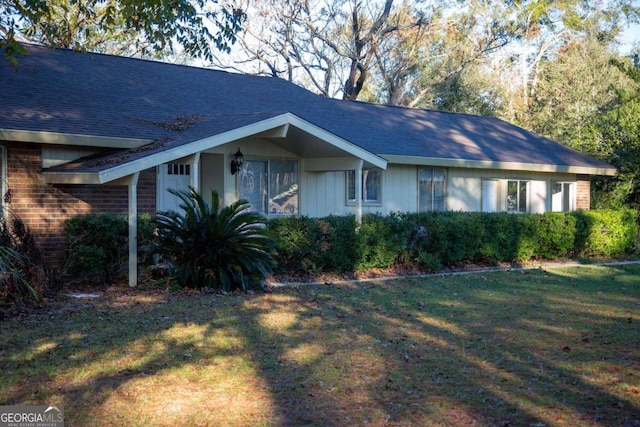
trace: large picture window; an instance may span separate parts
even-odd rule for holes
[[[298,162],[294,160],[280,160],[270,159],[268,160],[245,160],[238,177],[239,198],[247,200],[251,206],[251,210],[267,215],[298,215]]]
[[[418,172],[419,200],[419,209],[421,212],[430,211],[446,211],[446,170],[439,168],[420,168]]]
[[[362,199],[363,203],[372,204],[380,204],[382,201],[381,193],[382,183],[382,170],[366,169],[362,173]],[[350,204],[354,204],[356,199],[355,171],[347,171],[347,202]]]

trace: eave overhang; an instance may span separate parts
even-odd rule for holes
[[[294,126],[315,137],[353,156],[363,160],[368,166],[386,169],[387,161],[381,157],[374,154],[291,113],[285,113],[228,131],[197,140],[189,142],[127,162],[95,171],[69,170],[42,170],[45,181],[50,184],[105,184],[110,183],[132,174],[170,162],[232,142],[273,130],[280,132],[288,126]]]
[[[380,156],[393,164],[418,165],[443,167],[489,169],[554,173],[563,173],[593,175],[614,176],[618,173],[616,168],[612,167],[580,166],[562,165],[540,164],[516,162],[488,161],[455,159],[409,156],[385,155]]]
[[[125,138],[90,135],[60,133],[39,131],[14,130],[8,129],[0,129],[0,140],[6,141],[25,142],[60,145],[124,149],[129,149],[139,147],[151,142],[153,140],[136,138]]]

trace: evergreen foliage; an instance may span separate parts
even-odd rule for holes
[[[273,258],[271,252],[273,242],[266,231],[266,219],[258,213],[249,211],[250,206],[246,200],[240,200],[222,208],[217,191],[211,191],[211,205],[194,189],[190,187],[189,191],[168,190],[181,199],[181,213],[170,211],[159,212],[156,219],[158,227],[158,251],[165,256],[175,266],[174,277],[182,287],[219,289],[223,291],[244,290],[261,288],[266,277],[273,272]]]
[[[635,254],[638,233],[634,210],[608,210],[604,211],[581,211],[566,213],[551,212],[542,214],[475,213],[461,212],[397,213],[387,216],[377,214],[364,216],[358,232],[348,231],[347,227],[354,224],[354,216],[334,217],[318,219],[288,217],[269,220],[269,229],[276,242],[275,256],[278,266],[276,272],[302,276],[321,273],[339,273],[380,268],[419,269],[433,271],[466,263],[492,264],[585,257],[590,258],[616,258]],[[342,229],[335,224],[343,224]]]

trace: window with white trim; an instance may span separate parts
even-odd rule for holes
[[[524,213],[528,212],[529,204],[529,182],[522,180],[507,180],[506,205],[507,212],[516,213]]]
[[[551,210],[555,212],[569,212],[575,210],[574,199],[574,183],[568,182],[552,182],[551,187]]]
[[[418,199],[420,212],[433,211],[446,211],[446,170],[441,168],[419,168],[418,173],[418,182],[419,192]]]
[[[267,215],[294,215],[298,214],[299,203],[298,199],[299,193],[298,171],[299,165],[297,160],[266,159],[267,160],[245,159],[241,169],[238,174],[238,184],[239,198],[247,200],[251,206],[251,210]]]
[[[190,174],[190,164],[174,163],[168,163],[167,166],[167,174],[170,175],[176,175],[189,176]]]
[[[362,202],[365,204],[381,204],[382,200],[382,171],[375,169],[363,169],[362,174]],[[346,171],[347,177],[347,204],[355,204],[356,199],[355,170]]]

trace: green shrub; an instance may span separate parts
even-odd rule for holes
[[[306,276],[316,274],[322,269],[322,254],[331,249],[330,236],[334,229],[327,222],[320,219],[313,219],[306,217],[291,217],[274,218],[269,221],[269,231],[275,243],[276,272],[282,274],[302,275]]]
[[[329,250],[323,252],[319,254],[320,258],[319,263],[323,272],[347,272],[355,270],[362,255],[362,246],[360,234],[358,232],[354,215],[342,216],[331,216],[320,219],[331,227],[331,232],[327,235],[328,239]]]
[[[189,191],[168,190],[181,199],[181,213],[171,211],[159,212],[157,216],[159,249],[175,266],[175,278],[181,286],[200,288],[207,287],[227,291],[261,288],[263,280],[272,272],[273,260],[271,253],[273,242],[267,233],[266,220],[262,215],[248,210],[250,206],[246,200],[240,200],[226,207],[221,207],[219,197],[216,191],[211,191],[211,207],[206,203],[201,194],[191,187]]]
[[[576,218],[570,214],[552,212],[548,212],[539,216],[540,225],[538,232],[538,244],[537,257],[548,259],[553,259],[564,258],[570,256],[574,253],[574,246],[576,239]]]
[[[128,254],[128,223],[125,217],[109,213],[104,214],[92,214],[75,216],[66,220],[64,228],[67,242],[66,261],[68,272],[75,275],[99,275],[98,278],[106,283],[111,283],[117,278],[121,265],[126,261]]]
[[[403,251],[407,246],[413,225],[407,221],[400,215],[392,213],[391,215],[385,216],[378,214],[365,215],[358,233],[361,247],[360,255],[360,259],[356,261],[356,268],[362,270],[374,268],[388,268],[394,265]]]
[[[634,211],[592,212],[529,214],[441,212],[365,215],[358,233],[353,216],[338,217],[332,216],[320,219],[298,218],[272,220],[272,231],[277,242],[277,256],[281,271],[294,271],[304,265],[306,274],[352,271],[356,269],[386,268],[395,265],[407,268],[419,268],[430,271],[466,262],[492,263],[522,261],[533,259],[554,259],[583,254],[590,256],[620,256],[634,251],[637,235]]]
[[[633,210],[601,210],[599,211],[578,211],[571,214],[576,219],[577,229],[574,246],[577,255],[585,257],[601,257],[612,258],[631,254],[637,252],[638,233],[637,212]]]
[[[90,275],[93,281],[112,283],[117,277],[120,272],[122,264],[128,259],[128,222],[126,217],[111,213],[95,214],[79,215],[66,220],[64,229],[66,238],[66,256],[65,269],[67,273],[83,278]],[[138,216],[137,223],[138,260],[141,265],[147,265],[152,263],[150,252],[152,251],[152,243],[156,226],[152,217],[146,213]]]

